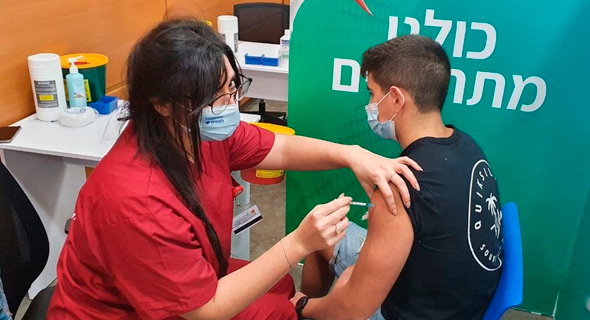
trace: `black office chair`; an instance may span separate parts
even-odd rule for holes
[[[0,163],[0,271],[6,297],[11,312],[15,314],[31,285],[43,270],[47,262],[49,254],[49,241],[43,225],[35,209],[21,188],[12,175],[2,163]],[[37,294],[22,320],[45,319],[46,314],[54,287],[48,287]]]
[[[239,40],[253,42],[258,42],[276,44],[280,44],[280,39],[284,34],[284,30],[289,28],[290,18],[290,6],[288,5],[273,3],[245,3],[234,5],[234,15],[238,18]],[[259,105],[259,110],[254,112],[244,112],[246,113],[259,114],[263,123],[265,122],[287,126],[287,117],[286,112],[270,112],[266,111],[266,102],[261,98]]]

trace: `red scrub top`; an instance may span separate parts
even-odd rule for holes
[[[98,165],[80,192],[69,234],[58,262],[58,285],[53,296],[48,314],[48,319],[167,319],[196,309],[209,302],[216,292],[218,264],[203,224],[183,204],[160,168],[138,153],[137,140],[131,123],[110,151]],[[195,176],[201,205],[217,232],[226,258],[230,256],[233,212],[232,182],[229,172],[252,167],[260,163],[269,153],[274,143],[274,133],[242,122],[230,139],[220,142],[202,142],[203,172]]]

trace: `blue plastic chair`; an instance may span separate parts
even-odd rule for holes
[[[506,310],[521,303],[523,298],[523,259],[521,233],[517,207],[514,202],[509,202],[502,206],[502,221],[504,241],[503,248],[503,267],[498,286],[494,295],[482,320],[500,320]]]

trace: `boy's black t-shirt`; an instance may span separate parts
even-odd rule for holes
[[[385,319],[459,319],[464,320],[481,319],[498,284],[502,263],[501,245],[504,240],[501,229],[502,213],[496,180],[483,152],[472,138],[451,126],[455,132],[448,138],[422,138],[409,145],[401,154],[416,161],[425,172],[414,172],[422,191],[416,191],[409,185],[412,203],[410,209],[406,209],[412,222],[414,233],[414,242],[408,259],[398,279],[382,305],[382,312]]]

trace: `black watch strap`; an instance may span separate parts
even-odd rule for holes
[[[303,315],[302,314],[303,310],[307,304],[310,297],[304,296],[297,301],[296,306],[295,305],[297,315],[299,320],[303,319]]]

